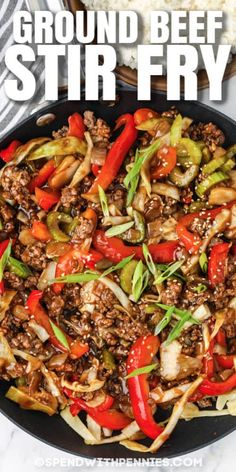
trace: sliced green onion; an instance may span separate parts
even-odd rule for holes
[[[156,363],[155,363],[139,368],[138,368],[133,371],[125,377],[123,378],[127,379],[140,375],[144,374],[148,374],[149,373],[156,368],[158,364]]]
[[[59,277],[54,279],[50,280],[50,283],[55,283],[59,282],[68,283],[81,283],[88,282],[93,280],[97,280],[100,276],[101,278],[101,274],[90,271],[91,272],[80,273],[76,273]]]
[[[117,271],[124,268],[133,258],[134,256],[132,255],[125,258],[117,264],[114,266],[112,266],[103,272],[101,276],[104,277],[115,271]]]
[[[193,318],[192,319],[192,315],[190,311],[178,309],[177,307],[169,305],[162,304],[160,303],[156,303],[156,305],[164,310],[168,310],[169,308],[174,307],[174,313],[181,318],[184,317],[186,316],[184,315],[188,315],[191,322],[198,324],[199,324],[199,322]]]
[[[228,179],[229,177],[226,173],[219,171],[218,172],[214,172],[201,182],[198,185],[196,189],[196,194],[200,197],[202,197],[212,186],[216,185],[216,184]]]
[[[143,250],[143,254],[148,268],[150,272],[154,277],[155,278],[157,278],[158,274],[158,271],[151,255],[146,244],[143,244],[142,248]]]
[[[7,247],[2,255],[0,259],[0,282],[3,278],[4,271],[9,259],[11,252],[11,250],[12,246],[10,241]]]
[[[51,319],[49,319],[51,326],[56,337],[59,341],[66,349],[70,350],[70,349],[66,336],[63,332],[59,327],[55,325]]]
[[[204,284],[199,284],[191,290],[195,291],[193,292],[201,293],[205,292],[207,290],[207,286]]]
[[[111,237],[116,236],[122,234],[128,230],[134,225],[134,221],[133,221],[122,224],[114,226],[108,229],[105,233],[105,234],[107,237]]]
[[[221,166],[221,170],[225,172],[228,172],[232,170],[233,169],[234,169],[236,162],[235,164],[235,160],[230,158],[231,159],[229,159]]]
[[[177,338],[178,338],[182,331],[184,326],[187,321],[192,323],[193,324],[199,324],[199,322],[192,317],[190,312],[186,312],[184,316],[177,322],[175,326],[171,331],[166,341],[166,344],[169,344]]]
[[[175,308],[174,306],[170,306],[168,310],[166,312],[164,316],[161,320],[156,326],[154,332],[155,335],[157,335],[168,325],[171,320],[172,316],[173,313]]]
[[[22,262],[10,256],[9,255],[8,262],[9,270],[14,273],[18,276],[24,279],[25,279],[31,275],[32,275],[32,273],[28,266]]]
[[[203,272],[206,273],[208,268],[208,261],[207,256],[205,252],[204,252],[200,255],[199,260],[199,264]]]
[[[99,184],[98,189],[99,197],[102,210],[104,217],[109,217],[109,211],[107,199],[106,195],[102,187]]]
[[[169,265],[165,271],[160,275],[159,275],[155,281],[156,284],[160,284],[162,283],[171,276],[183,265],[184,261],[182,259],[181,261],[177,261],[174,263]]]
[[[158,150],[162,142],[162,139],[157,139],[149,146],[145,148],[140,150],[136,150],[135,159],[133,166],[127,174],[124,180],[124,185],[128,191],[127,200],[127,207],[131,204],[135,194],[139,180],[139,176],[141,169],[142,165],[155,154]]]
[[[166,271],[169,267],[169,264],[156,264],[156,268],[162,272]],[[187,280],[186,279],[183,275],[178,272],[180,271],[176,271],[174,275],[174,277],[183,281]]]
[[[144,266],[142,261],[140,260],[137,265],[134,272],[132,282],[132,295],[136,303],[139,299],[142,293],[145,289],[148,283],[149,279],[149,274],[148,270],[144,271]]]

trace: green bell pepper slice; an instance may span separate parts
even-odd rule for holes
[[[60,229],[59,224],[62,223],[70,224],[72,221],[72,217],[69,215],[55,211],[51,212],[47,215],[47,225],[50,232],[54,240],[62,242],[66,242],[70,241],[70,236],[65,233]]]
[[[179,167],[175,167],[171,173],[169,175],[170,180],[176,185],[181,188],[183,187],[187,187],[193,180],[193,179],[197,177],[199,172],[199,166],[197,165],[193,165],[189,168],[184,172],[183,173]]]
[[[183,120],[181,115],[179,114],[178,114],[175,119],[172,125],[170,132],[170,142],[171,146],[176,147],[177,145],[180,141],[182,134],[182,130]]]
[[[7,264],[10,271],[17,275],[19,277],[25,279],[27,279],[32,273],[28,266],[22,262],[16,259],[11,256],[9,256],[8,260],[8,264]]]
[[[209,175],[208,177],[198,184],[197,188],[196,189],[196,194],[200,197],[201,197],[213,186],[223,181],[228,179],[229,177],[226,173],[219,171]]]
[[[132,260],[127,264],[123,268],[120,273],[120,281],[121,287],[127,294],[131,295],[132,293],[132,281],[134,272],[137,266],[138,262],[137,260]]]
[[[202,152],[200,148],[197,144],[197,143],[192,140],[189,138],[180,138],[178,145],[179,147],[178,156],[180,152],[181,147],[182,149],[182,156],[180,155],[178,159],[178,162],[186,168],[190,167],[192,165],[200,165],[202,157]],[[185,158],[183,151],[185,150],[186,154]]]

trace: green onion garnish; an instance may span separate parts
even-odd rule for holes
[[[203,272],[206,273],[208,269],[208,260],[206,255],[207,254],[203,252],[200,256],[199,259],[199,264]]]
[[[126,266],[126,263],[127,265],[129,261],[133,259],[133,255],[132,255],[125,258],[117,264],[114,266],[112,266],[106,270],[101,274],[101,277],[104,277],[115,271],[119,270]]]
[[[154,332],[155,335],[157,335],[168,325],[171,320],[172,316],[173,313],[175,308],[174,306],[170,306],[168,310],[166,312],[164,316],[161,320],[156,326]]]
[[[168,311],[172,308],[172,315],[175,314],[180,317],[180,318],[174,327],[169,334],[168,339],[167,337],[166,343],[168,344],[178,337],[179,337],[180,334],[184,325],[187,321],[193,324],[199,324],[199,321],[195,319],[192,317],[192,313],[190,311],[184,310],[179,309],[174,306],[166,305],[158,303],[156,303],[156,305],[166,311]]]
[[[137,265],[134,272],[132,282],[132,294],[135,302],[137,302],[139,299],[142,293],[145,289],[148,283],[149,279],[149,273],[147,269],[146,271],[142,261],[140,260]]]
[[[205,292],[207,290],[207,286],[204,284],[199,284],[191,290],[195,291],[193,292],[201,293]]]
[[[53,323],[53,321],[49,319],[51,326],[56,337],[59,341],[66,349],[70,350],[70,348],[66,337],[62,330],[57,326]]]
[[[9,255],[8,262],[9,270],[14,273],[19,277],[25,279],[31,275],[32,275],[32,273],[28,266],[22,262],[10,256]]]
[[[84,273],[76,273],[63,276],[50,280],[50,283],[55,283],[59,282],[66,283],[81,283],[88,282],[93,280],[97,280],[100,276],[101,278],[101,274],[92,271],[88,271]]]
[[[151,255],[146,244],[143,244],[142,249],[143,247],[143,252],[146,263],[149,270],[152,275],[156,278],[158,277],[158,271]]]
[[[155,281],[156,284],[160,284],[170,277],[183,265],[184,261],[182,259],[181,261],[177,261],[174,263],[169,265],[165,271],[160,275],[159,275]]]
[[[125,232],[131,228],[134,224],[134,221],[132,221],[119,225],[114,226],[108,229],[105,233],[105,234],[107,237],[111,237],[119,235]]]
[[[133,166],[127,174],[124,180],[124,184],[128,191],[127,200],[127,207],[131,204],[138,185],[139,179],[139,175],[143,164],[153,156],[158,150],[163,140],[159,139],[155,140],[151,145],[145,148],[140,150],[136,150],[135,159]]]
[[[102,187],[99,184],[98,189],[99,197],[102,210],[104,217],[109,217],[109,211],[107,199],[106,195]]]
[[[154,363],[140,368],[138,368],[133,371],[125,377],[123,378],[128,379],[142,374],[146,374],[149,373],[156,368],[158,364],[156,363]]]

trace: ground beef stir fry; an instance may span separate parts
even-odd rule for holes
[[[116,441],[113,431],[121,431],[117,440],[130,449],[154,452],[161,446],[180,418],[189,419],[198,415],[199,409],[217,406],[219,395],[231,393],[236,387],[236,177],[235,163],[236,145],[225,147],[225,134],[212,123],[196,123],[173,108],[161,114],[151,109],[139,109],[132,115],[128,113],[118,118],[115,129],[91,111],[70,116],[61,130],[55,130],[51,137],[33,139],[25,144],[15,140],[0,153],[4,162],[0,175],[0,378],[10,383],[7,398],[18,403],[23,408],[38,410],[50,415],[59,413],[90,445]],[[167,435],[158,421],[159,408],[166,410],[171,419]],[[81,411],[87,412],[87,426],[80,427],[80,419],[75,428],[73,421]],[[136,442],[144,435],[154,441],[148,449]],[[225,405],[231,413],[236,404],[226,396]]]

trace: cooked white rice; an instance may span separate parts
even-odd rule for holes
[[[149,34],[150,30],[149,25],[150,12],[154,10],[164,10],[168,11],[177,10],[218,10],[223,11],[227,14],[225,26],[225,30],[222,34],[220,44],[228,44],[232,45],[232,53],[236,53],[236,0],[153,0],[120,0],[116,1],[112,0],[83,0],[83,2],[89,10],[103,10],[107,11],[112,10],[135,10],[143,19],[144,30],[142,32],[142,40],[143,44],[149,44]],[[136,46],[121,46],[117,47],[117,55],[119,64],[123,64],[135,68],[137,64],[136,59],[137,53]],[[203,68],[203,64],[200,59],[199,68]],[[165,67],[166,62],[163,57],[162,63]]]

